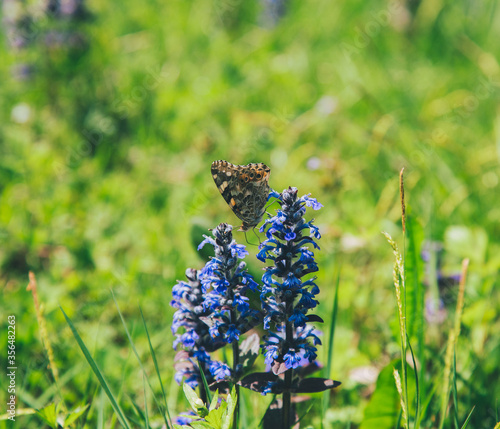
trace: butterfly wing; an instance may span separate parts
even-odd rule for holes
[[[268,182],[270,174],[270,168],[262,163],[252,163],[244,166],[234,165],[226,161],[220,160],[213,162],[211,168],[212,176],[217,187],[224,199],[239,219],[243,221],[240,230],[246,231],[256,226],[260,221],[265,211],[264,207],[267,201],[270,189]]]

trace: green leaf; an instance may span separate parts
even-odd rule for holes
[[[451,388],[453,403],[453,420],[455,428],[458,429],[459,425],[458,420],[459,420],[458,413],[458,393],[457,384],[456,379],[457,381],[456,364],[456,352],[455,347],[453,351],[452,370],[452,381]]]
[[[416,429],[418,427],[417,425],[420,421],[420,407],[421,405],[419,383],[417,366],[414,354],[409,337],[407,336],[407,342],[411,355],[413,366],[413,371],[415,383],[415,387],[416,393],[415,392],[416,399],[415,410],[415,414],[414,421],[418,423],[415,424]]]
[[[426,380],[425,371],[426,367],[425,340],[425,287],[419,276],[422,270],[420,251],[424,237],[424,233],[421,223],[416,220],[410,209],[406,218],[406,227],[408,242],[405,260],[406,282],[406,312],[408,332],[409,337],[408,342],[414,364],[414,370],[417,382],[420,382],[420,386],[417,385],[416,400],[415,422],[415,427],[419,427],[423,411],[421,408],[422,397],[421,392],[426,392]],[[410,342],[412,338],[416,338],[416,356],[415,356]],[[416,360],[420,363],[420,372],[417,371]]]
[[[139,307],[145,330],[149,345],[150,352],[152,357],[155,368],[156,373],[159,381],[162,393],[163,399],[163,406],[169,421],[171,422],[170,412],[169,412],[166,395],[162,380],[160,374],[160,372],[153,346],[152,345],[149,333],[145,319],[141,307]],[[167,429],[170,427],[164,413],[163,413],[163,418],[166,424]],[[156,402],[156,397],[153,393],[153,397]]]
[[[65,426],[69,426],[76,420],[86,411],[89,406],[89,404],[86,405],[81,407],[77,407],[66,416],[64,423]]]
[[[466,420],[462,426],[461,429],[466,429],[468,425],[470,419],[475,409],[475,405],[471,410]],[[500,423],[496,425],[494,429],[498,428],[500,424]]]
[[[406,219],[407,233],[407,248],[405,258],[406,286],[406,308],[407,326],[408,334],[411,339],[418,338],[418,349],[424,345],[420,343],[423,341],[424,321],[424,299],[425,291],[420,279],[419,275],[422,271],[420,254],[418,249],[420,249],[423,241],[423,231],[421,226],[414,218],[409,209]]]
[[[129,423],[119,405],[116,399],[112,393],[103,375],[91,355],[83,341],[72,322],[61,307],[60,308],[78,344],[84,355],[92,370],[96,376],[101,386],[108,397],[118,419],[124,428],[130,429]]]
[[[223,401],[219,407],[219,408],[211,410],[207,416],[205,418],[206,421],[213,425],[216,429],[221,429],[222,425],[222,421],[224,412],[225,412],[227,407],[227,403]]]
[[[197,421],[195,422],[190,423],[191,427],[195,429],[218,429],[206,422],[201,421]]]
[[[198,396],[194,390],[186,383],[183,384],[183,389],[185,396],[190,404],[194,410],[195,411],[197,410],[198,406],[198,402],[200,398]]]
[[[188,401],[193,409],[200,417],[204,418],[208,414],[208,410],[203,402],[198,396],[194,390],[186,383],[184,383],[183,388],[185,395]]]
[[[375,390],[368,404],[365,409],[363,419],[359,429],[394,429],[400,410],[400,398],[396,388],[393,372],[393,368],[401,368],[401,360],[395,360],[388,364],[380,373],[378,377]],[[415,394],[415,380],[412,369],[408,367],[408,392],[411,404]]]
[[[148,376],[140,358],[132,338],[125,322],[125,321],[115,297],[113,291],[111,290],[112,297],[116,307],[122,323],[122,325],[128,338],[129,342],[143,373],[143,376],[148,383],[152,393],[155,402],[158,408],[161,412],[164,420],[167,427],[169,426],[161,405],[155,395]],[[146,412],[145,416],[146,422],[146,427],[148,427],[147,421],[148,419],[148,411],[146,406],[145,410]],[[146,395],[146,392],[143,393]],[[147,328],[146,331],[147,334]],[[168,415],[168,409],[167,412]]]
[[[336,269],[335,278],[335,286],[333,298],[332,309],[332,314],[329,328],[328,347],[328,351],[326,365],[323,374],[325,378],[329,379],[331,374],[331,368],[333,360],[334,341],[335,337],[335,331],[338,309],[338,299],[340,279],[341,268],[340,266]],[[325,391],[322,397],[321,418],[321,426],[323,429],[323,421],[327,411],[329,407],[330,393],[329,391]]]
[[[228,429],[231,427],[233,419],[233,415],[236,408],[237,402],[235,387],[233,386],[231,393],[227,398],[226,400],[227,404],[227,408],[222,418],[222,429]]]
[[[218,389],[217,389],[212,398],[212,400],[210,404],[210,411],[215,410],[217,406],[218,400]]]
[[[146,377],[144,373],[143,374],[143,384],[144,400],[145,420],[145,424],[146,428],[149,428],[149,418],[147,402],[147,396],[145,379]]]
[[[207,402],[211,402],[211,392],[209,388],[207,380],[203,370],[202,371],[202,366],[200,362],[198,361],[199,372],[202,379],[203,385],[207,398]]]
[[[58,427],[57,420],[56,406],[55,403],[52,403],[40,410],[36,410],[36,413],[50,426],[54,429]]]
[[[218,401],[218,389],[214,395],[211,401],[209,414],[204,419],[218,429],[221,427],[222,416],[227,406],[226,402],[222,401],[219,407],[217,409]]]

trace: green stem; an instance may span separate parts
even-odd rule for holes
[[[291,426],[290,417],[291,411],[290,413],[291,403],[291,395],[290,391],[288,387],[291,386],[292,377],[292,373],[293,369],[290,369],[285,372],[285,377],[284,381],[285,385],[285,389],[283,393],[283,415],[282,419],[283,423],[283,429],[289,429]]]
[[[291,368],[285,372],[284,384],[283,401],[283,415],[282,419],[283,423],[283,429],[289,429],[291,426],[290,418],[291,410],[291,394],[290,392],[292,383],[293,369]],[[293,326],[291,322],[287,319],[286,323],[286,327],[285,331],[286,335],[285,343],[290,344],[293,339]],[[291,302],[287,302],[286,309],[286,314],[290,315],[293,308],[293,301]]]
[[[238,429],[239,414],[240,410],[239,411],[240,405],[240,392],[239,385],[235,383],[236,403],[236,407],[234,415],[233,425],[234,429]],[[233,354],[233,370],[236,371],[237,366],[239,363],[239,344],[237,340],[236,340],[232,342]]]
[[[238,429],[239,417],[240,409],[240,392],[239,385],[235,383],[236,402],[236,406],[233,418],[233,428]],[[233,373],[236,374],[236,370],[239,363],[239,343],[237,339],[232,342],[233,358]],[[235,324],[237,315],[235,314],[234,310],[231,310],[231,322]]]

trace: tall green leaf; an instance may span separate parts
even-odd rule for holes
[[[61,307],[60,308],[78,344],[84,355],[92,370],[96,376],[101,386],[108,397],[118,419],[122,426],[127,429],[131,429],[129,423],[117,401],[115,397],[112,393],[102,373],[95,362],[83,341],[72,322]]]

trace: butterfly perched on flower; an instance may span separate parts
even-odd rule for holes
[[[265,212],[265,207],[270,191],[269,184],[270,168],[266,165],[262,163],[252,163],[245,165],[235,165],[223,160],[213,161],[211,168],[212,176],[217,187],[224,199],[239,219],[243,221],[239,231],[247,231],[255,227],[261,220]]]

